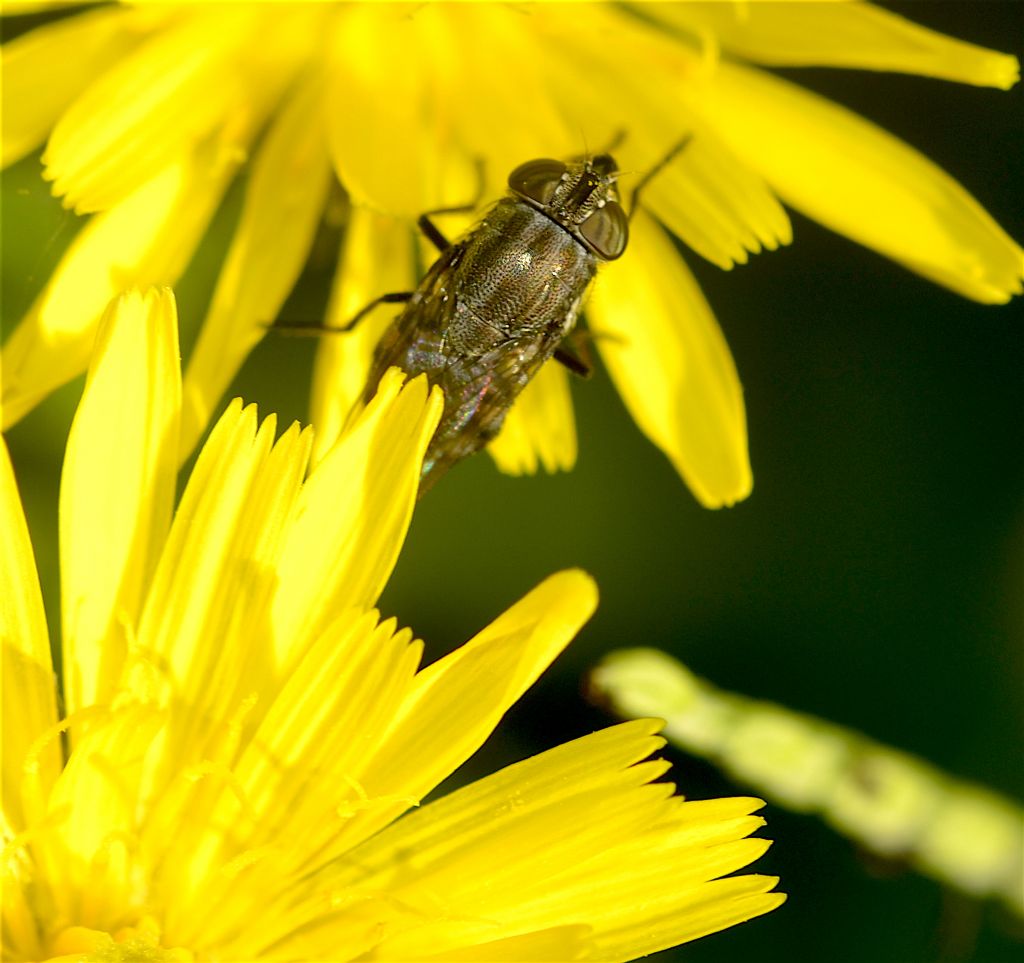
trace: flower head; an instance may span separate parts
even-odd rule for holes
[[[5,447],[0,462],[0,633],[3,643],[4,958],[11,960],[630,959],[766,912],[783,901],[770,877],[726,875],[756,859],[768,843],[746,837],[761,824],[752,798],[683,803],[660,778],[667,764],[647,758],[662,744],[649,720],[608,729],[534,757],[421,807],[422,799],[469,756],[593,611],[597,592],[587,575],[569,570],[546,580],[463,647],[421,670],[421,643],[372,608],[396,558],[413,506],[422,456],[439,413],[438,393],[391,372],[376,397],[307,476],[312,432],[293,426],[276,440],[273,417],[258,425],[255,409],[232,402],[203,448],[176,510],[172,512],[181,404],[174,304],[169,292],[130,293],[111,306],[100,325],[97,348],[67,447],[60,495],[63,687],[58,701],[30,540]]]
[[[588,322],[611,376],[640,428],[667,454],[700,501],[711,508],[743,499],[752,487],[741,386],[721,330],[671,238],[725,269],[792,240],[784,203],[968,297],[996,304],[1021,291],[1024,253],[960,185],[915,150],[858,116],[762,69],[760,65],[849,67],[907,72],[1005,89],[1017,81],[1017,60],[928,30],[867,4],[240,4],[101,7],[36,29],[5,47],[4,162],[10,162],[46,140],[45,173],[64,202],[79,212],[94,212],[4,351],[6,419],[9,423],[85,366],[102,305],[126,283],[172,283],[187,263],[235,171],[248,168],[243,209],[185,381],[182,449],[191,450],[244,357],[262,336],[298,277],[337,183],[351,202],[326,325],[339,327],[377,295],[414,288],[419,270],[410,220],[423,211],[463,203],[474,195],[474,161],[484,159],[489,199],[499,194],[505,173],[526,159],[598,149],[625,130],[618,160],[638,178],[687,133],[691,144],[646,188],[627,256],[604,271],[588,304]],[[514,472],[571,466],[576,444],[566,374],[548,364],[523,395],[491,449],[502,468]],[[329,447],[365,382],[370,352],[390,318],[385,310],[348,335],[323,341],[313,391],[318,457]]]

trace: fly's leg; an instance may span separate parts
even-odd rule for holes
[[[593,372],[591,359],[582,357],[584,350],[571,348],[566,346],[560,346],[554,350],[553,358],[560,363],[571,372],[584,379],[590,378]]]
[[[604,340],[610,342],[622,341],[619,336],[608,333],[594,332],[584,328],[577,328],[563,340],[552,356],[571,372],[585,379],[591,377],[593,370],[593,357],[589,345],[598,340]]]
[[[337,326],[328,326],[309,323],[285,324],[271,324],[266,327],[282,334],[294,336],[319,336],[325,334],[344,333],[350,331],[379,305],[383,304],[408,303],[416,292],[410,291],[385,293],[370,301],[345,323]],[[477,185],[475,196],[468,204],[432,210],[424,213],[417,220],[418,229],[431,241],[441,254],[450,247],[450,242],[431,220],[433,216],[446,214],[469,213],[477,208],[484,191],[484,158],[478,157],[475,162]]]
[[[431,243],[443,254],[452,244],[430,218],[438,215],[470,213],[477,209],[484,192],[485,185],[484,172],[484,159],[478,156],[474,161],[477,185],[473,199],[468,203],[456,206],[436,209],[422,213],[417,221],[418,228]]]
[[[455,213],[467,213],[474,209],[475,205],[438,209],[421,214],[417,221],[417,225],[422,234],[435,246],[439,253],[446,251],[450,246],[450,242],[430,218],[435,215]]]
[[[630,221],[637,207],[640,193],[644,187],[688,146],[694,135],[687,134],[675,144],[669,150],[650,170],[645,173],[633,189],[630,200],[628,215]]]
[[[593,373],[593,357],[589,347],[595,338],[594,333],[582,327],[578,327],[566,336],[555,350],[553,357],[572,373],[584,379],[589,379]]]
[[[312,323],[305,323],[271,324],[266,326],[280,334],[292,336],[319,336],[325,334],[335,334],[349,332],[365,317],[378,306],[382,304],[405,303],[411,300],[415,292],[407,291],[405,292],[391,292],[376,297],[362,308],[351,318],[342,325],[331,326]]]
[[[600,152],[604,154],[611,154],[618,149],[626,139],[628,131],[624,128],[619,128],[613,133],[609,142]]]

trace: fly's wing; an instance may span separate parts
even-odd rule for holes
[[[363,398],[365,404],[373,396],[384,373],[392,366],[400,367],[411,378],[425,373],[431,384],[435,384],[446,364],[444,338],[453,318],[456,302],[454,296],[448,296],[453,289],[455,271],[462,257],[465,245],[461,241],[446,249],[435,262],[404,309],[385,332],[376,347]]]
[[[439,425],[425,455],[421,480],[421,495],[453,464],[483,447],[497,434],[512,403],[543,363],[552,355],[562,336],[562,325],[507,339],[480,349],[454,334],[453,325],[458,312],[459,296],[458,270],[472,235],[446,249],[437,259],[412,298],[378,343],[363,402],[372,398],[381,377],[392,365],[403,369],[410,378],[425,373],[431,386],[441,386],[446,401]]]
[[[559,337],[510,339],[479,356],[450,358],[448,364],[432,382],[441,385],[445,396],[444,414],[425,455],[420,491],[421,495],[455,463],[479,450],[497,435],[514,400],[556,348]]]

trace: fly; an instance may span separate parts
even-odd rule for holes
[[[688,143],[685,137],[633,189],[629,215],[622,206],[617,190],[618,166],[609,153],[567,161],[536,159],[517,166],[508,177],[508,194],[491,207],[471,229],[457,241],[449,242],[425,213],[418,226],[439,250],[439,256],[415,291],[384,294],[363,308],[342,330],[348,330],[381,302],[406,305],[376,346],[362,401],[369,402],[386,370],[395,365],[412,377],[422,374],[444,391],[444,410],[423,461],[420,496],[455,463],[482,448],[497,435],[513,402],[546,361],[554,357],[577,373],[588,374],[587,366],[560,345],[576,324],[584,296],[601,263],[617,259],[626,251],[630,221],[641,188]],[[450,213],[460,208],[431,212]]]

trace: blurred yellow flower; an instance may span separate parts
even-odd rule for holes
[[[313,432],[293,426],[275,441],[275,423],[234,401],[215,426],[172,513],[181,405],[176,310],[168,290],[119,298],[100,321],[96,351],[67,446],[60,495],[60,539],[63,688],[59,703],[33,554],[6,447],[0,444],[0,632],[3,643],[4,960],[628,960],[765,913],[782,902],[771,877],[723,877],[757,859],[769,843],[746,837],[761,824],[754,798],[684,802],[660,781],[668,764],[646,758],[663,744],[651,720],[610,728],[519,763],[404,816],[483,743],[504,713],[573,636],[597,604],[593,581],[574,570],[547,579],[467,644],[421,671],[422,644],[372,609],[395,561],[412,511],[423,453],[440,413],[439,393],[391,371],[371,403],[307,477]]]
[[[728,347],[672,236],[724,269],[792,239],[784,203],[972,299],[998,304],[1021,290],[1024,253],[957,182],[904,143],[847,110],[754,66],[834,66],[905,72],[1006,89],[1017,81],[1018,60],[935,33],[866,3],[697,3],[667,4],[230,4],[101,6],[35,29],[4,46],[3,163],[10,163],[45,142],[45,174],[68,206],[94,216],[76,238],[3,352],[6,426],[86,366],[96,325],[107,300],[128,284],[172,283],[184,269],[234,174],[248,167],[242,212],[185,380],[182,450],[192,450],[243,359],[263,335],[298,277],[336,182],[352,201],[327,322],[338,326],[379,293],[412,288],[419,271],[411,217],[473,197],[473,159],[484,158],[492,197],[512,166],[536,156],[567,156],[604,145],[620,129],[628,135],[617,156],[626,171],[645,172],[685,133],[694,135],[688,149],[652,183],[634,223],[631,250],[600,277],[586,313],[607,368],[638,425],[666,453],[703,505],[717,507],[744,498],[752,488],[742,391]],[[518,403],[491,451],[512,472],[569,467],[575,459],[575,431],[565,372],[549,364]],[[358,331],[322,342],[312,396],[318,458],[330,446],[364,381],[370,349],[389,319],[385,310]]]

